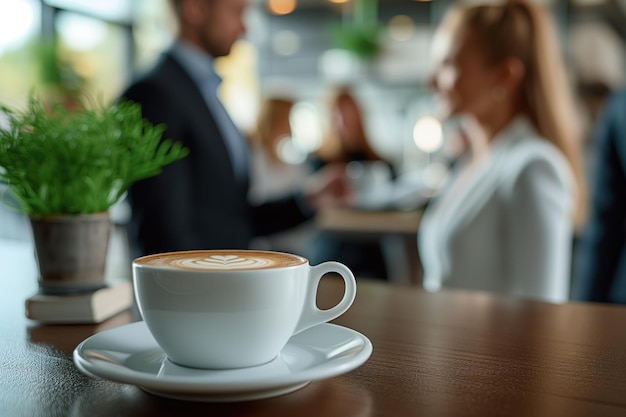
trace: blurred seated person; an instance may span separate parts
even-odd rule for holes
[[[580,153],[575,120],[575,107],[554,30],[547,12],[530,1],[514,0],[499,4],[474,5],[450,9],[436,32],[433,47],[435,67],[429,82],[444,117],[460,117],[465,152],[455,165],[445,186],[425,210],[418,235],[418,245],[424,272],[424,287],[431,292],[446,288],[470,289],[560,303],[569,297],[571,251],[574,227],[582,221],[584,202],[584,182],[580,166]]]
[[[318,152],[311,157],[311,163],[318,169],[327,165],[340,163],[346,165],[349,178],[355,167],[359,171],[373,168],[384,176],[392,172],[391,164],[386,161],[375,151],[371,145],[365,129],[362,109],[350,88],[346,86],[340,86],[331,92],[328,104],[328,112],[329,118],[328,131]],[[374,278],[388,279],[387,270],[380,242],[358,242],[326,233],[320,233],[315,240],[312,257],[314,260],[333,259],[349,265],[356,275]],[[356,199],[360,191],[355,189]]]
[[[377,208],[385,205],[386,191],[391,191],[392,181],[395,177],[394,166],[375,151],[366,132],[363,111],[352,89],[348,86],[342,85],[331,91],[328,102],[328,128],[321,147],[316,154],[311,157],[312,164],[318,167],[333,163],[346,164],[346,172],[355,192],[355,197],[353,203],[356,208]]]
[[[254,129],[249,135],[251,159],[251,187],[249,193],[249,198],[252,204],[261,204],[297,190],[303,186],[312,172],[311,166],[306,163],[306,154],[300,153],[294,141],[290,124],[290,117],[294,102],[291,98],[273,95],[266,97],[262,100]],[[306,222],[287,231],[253,239],[252,247],[261,249],[293,252],[307,257],[311,241],[314,233],[313,222]]]
[[[314,156],[321,165],[333,162],[348,163],[352,161],[385,161],[382,157],[374,150],[366,133],[363,117],[363,111],[350,87],[346,86],[339,86],[330,93],[328,104],[328,114],[329,120],[327,133],[319,150]]]
[[[576,276],[576,286],[573,298],[583,301],[615,303],[626,304],[626,116],[626,89],[610,96],[595,126],[593,142],[596,147],[590,219],[580,241],[578,252],[580,260]]]

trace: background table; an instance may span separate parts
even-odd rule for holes
[[[358,241],[373,241],[380,242],[387,267],[388,278],[391,283],[398,284],[421,285],[422,279],[422,271],[417,248],[417,234],[422,215],[422,210],[403,211],[395,210],[369,211],[353,209],[323,209],[316,216],[316,224],[319,229],[337,236],[342,239]]]
[[[272,399],[232,404],[207,404],[170,400],[147,394],[137,387],[88,377],[77,371],[71,359],[71,352],[78,343],[95,332],[135,320],[130,311],[98,326],[41,326],[24,318],[23,302],[36,288],[36,271],[32,252],[26,243],[0,241],[0,282],[2,286],[0,309],[0,416],[14,417],[107,416],[289,416],[307,417],[450,416],[533,416],[620,416],[626,416],[626,307],[574,303],[560,306],[475,293],[446,291],[432,295],[414,287],[393,286],[386,283],[360,281],[355,305],[335,323],[359,330],[373,341],[374,351],[369,361],[354,371],[331,379],[315,382],[294,393]],[[327,278],[319,301],[326,306],[337,297],[342,285],[340,281]]]

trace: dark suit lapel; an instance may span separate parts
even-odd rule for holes
[[[181,97],[181,105],[185,106],[193,116],[192,123],[189,128],[196,131],[194,137],[204,138],[201,143],[195,143],[194,146],[202,150],[203,154],[207,152],[213,153],[218,152],[223,156],[219,162],[228,166],[228,172],[231,173],[228,178],[235,182],[234,171],[231,159],[225,144],[224,140],[213,115],[207,105],[202,94],[190,76],[170,53],[165,53],[162,68],[158,75],[159,81],[176,85],[178,91],[176,96]],[[247,183],[243,186],[247,190]]]

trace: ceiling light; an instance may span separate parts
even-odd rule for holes
[[[295,10],[296,6],[296,0],[267,0],[267,7],[270,12],[277,15],[285,15],[291,13]]]

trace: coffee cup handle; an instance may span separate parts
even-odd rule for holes
[[[302,314],[294,332],[296,334],[312,327],[332,320],[338,317],[347,311],[354,301],[356,294],[356,281],[352,272],[344,265],[340,263],[332,261],[328,261],[315,266],[311,266],[309,271],[310,277],[306,296],[305,305]],[[345,285],[344,295],[341,301],[332,308],[324,310],[318,309],[316,301],[319,284],[323,276],[329,273],[336,273],[340,275],[344,281]]]

